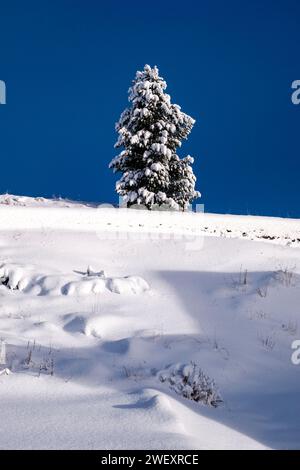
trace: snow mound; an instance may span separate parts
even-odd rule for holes
[[[0,195],[0,205],[12,206],[29,207],[59,207],[63,208],[67,207],[78,208],[96,207],[98,205],[95,203],[90,203],[70,200],[59,197],[50,199],[42,197],[19,196],[5,193]]]
[[[0,268],[0,285],[7,287],[11,290],[15,290],[34,295],[55,295],[80,296],[103,293],[107,290],[111,292],[125,295],[132,294],[140,294],[146,291],[150,288],[147,282],[139,276],[127,276],[123,278],[105,278],[102,270],[98,275],[89,273],[88,275],[60,274],[48,274],[37,271],[36,268],[28,265],[8,264],[3,264]]]
[[[88,279],[84,279],[72,281],[65,285],[63,290],[63,294],[68,295],[88,295],[92,293],[97,294],[103,293],[105,291],[107,284],[107,280],[89,277]]]
[[[29,266],[13,264],[3,264],[0,268],[0,284],[5,286],[12,290],[17,290],[26,291],[30,289],[33,280],[36,285],[38,276],[33,267]]]
[[[134,276],[129,276],[122,278],[112,278],[108,280],[108,286],[110,291],[115,293],[122,294],[138,294],[149,290],[149,285],[145,280],[140,277]]]
[[[124,331],[128,322],[128,318],[110,314],[102,314],[100,315],[95,315],[91,317],[86,321],[83,332],[87,336],[94,336],[98,338],[106,338],[115,337],[118,331]]]

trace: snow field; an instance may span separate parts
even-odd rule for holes
[[[139,237],[140,232],[178,230],[177,234],[188,233],[194,225],[170,222],[172,216],[123,211],[83,207],[54,207],[49,202],[36,207],[4,205],[0,207],[0,339],[5,340],[5,364],[0,365],[0,414],[6,425],[0,428],[0,448],[148,448],[152,449],[211,448],[300,448],[299,368],[291,363],[291,343],[300,336],[300,249],[286,243],[285,236],[292,240],[298,230],[297,221],[276,219],[207,215],[205,219],[211,233],[203,238],[197,249],[189,249],[185,237]],[[192,400],[194,376],[192,363],[214,384],[223,401],[217,408]],[[281,240],[257,239],[255,243],[242,235],[242,230],[255,235],[260,227],[267,234],[276,234]],[[101,228],[109,226],[113,232],[131,229],[133,237],[116,238]],[[221,237],[216,228],[233,231]],[[93,285],[98,282],[104,287],[93,293]],[[70,284],[74,286],[71,295],[65,295]],[[189,220],[202,216],[194,213]]]

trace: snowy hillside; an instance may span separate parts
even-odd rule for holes
[[[89,206],[71,201],[36,199],[5,195],[0,197],[0,339],[4,340],[0,353],[0,416],[5,425],[0,427],[0,448],[126,449],[145,448],[167,449],[254,448],[300,448],[300,380],[300,367],[292,364],[292,342],[300,337],[300,224],[299,220],[192,213],[153,212]]]

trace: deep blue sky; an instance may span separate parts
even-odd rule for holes
[[[0,192],[30,195],[59,196],[101,202],[117,202],[114,186],[116,178],[108,168],[108,163],[115,154],[113,146],[116,139],[114,124],[127,104],[127,91],[136,71],[146,63],[158,66],[167,83],[172,100],[197,121],[189,139],[179,152],[181,156],[189,153],[195,157],[195,170],[206,211],[274,215],[300,217],[299,177],[300,173],[299,145],[300,107],[291,104],[291,82],[300,78],[300,0],[260,0],[242,1],[234,0],[162,1],[38,0],[0,0],[0,78],[7,84],[7,105],[0,105],[0,153],[1,157]]]

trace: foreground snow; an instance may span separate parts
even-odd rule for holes
[[[300,277],[299,222],[295,220],[195,214],[151,214],[140,211],[90,207],[63,201],[48,201],[17,198],[0,206],[0,305],[0,337],[6,340],[6,364],[0,365],[0,370],[9,369],[12,373],[0,375],[0,417],[5,426],[0,426],[0,448],[175,448],[300,448],[299,366],[291,364],[291,341],[300,338]],[[159,380],[161,372],[193,361],[217,384],[223,404],[216,409],[183,398],[165,381]]]

